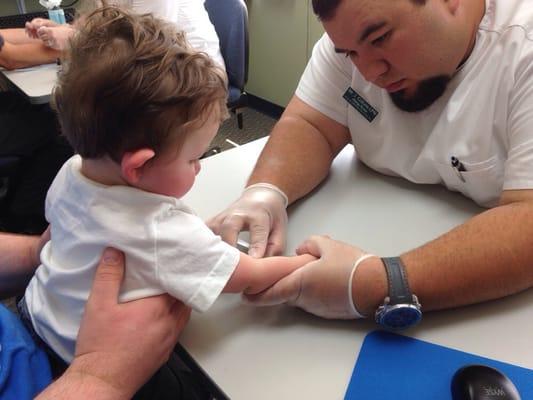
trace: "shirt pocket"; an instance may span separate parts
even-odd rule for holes
[[[493,207],[497,205],[503,188],[504,164],[498,157],[494,156],[486,160],[479,162],[470,162],[461,160],[465,170],[460,172],[450,164],[446,164],[436,163],[436,167],[446,187],[451,190],[460,192],[473,200],[479,205],[485,207]]]

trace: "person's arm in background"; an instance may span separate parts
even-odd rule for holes
[[[5,30],[0,30],[0,34],[3,37],[4,43],[0,52],[0,66],[8,70],[50,63],[52,63],[60,56],[61,52],[46,46],[40,41],[32,41],[32,43],[15,44],[9,40],[9,31],[7,37],[5,35]],[[21,30],[24,34],[24,30]]]
[[[28,36],[24,28],[9,28],[5,29],[0,29],[0,32],[3,36],[5,40],[13,44],[21,44],[36,43],[40,43],[40,40],[36,38],[32,38]]]
[[[110,399],[117,400],[130,399],[134,394],[168,358],[190,316],[190,309],[168,295],[161,295],[119,304],[118,296],[124,273],[124,255],[120,252],[109,248],[105,250],[96,272],[94,282],[81,324],[76,347],[75,358],[64,374],[40,394],[36,399],[41,400],[53,399],[58,400],[78,398],[103,400]]]
[[[40,251],[50,237],[48,228],[42,236],[32,236],[4,233],[0,233],[0,298],[3,299],[17,295],[23,292],[34,273],[40,262]]]
[[[292,272],[310,262],[317,260],[313,256],[306,254],[298,256],[288,257],[272,257],[257,259],[241,252],[239,262],[231,277],[224,288],[224,292],[252,294],[261,292]]]
[[[309,193],[314,188],[327,176],[332,162],[335,157],[345,145],[352,141],[347,128],[321,113],[294,96],[274,128],[266,144],[248,181],[247,186],[259,183],[268,183],[277,187],[287,196],[289,204]],[[241,197],[224,211],[210,220],[208,226],[230,244],[235,245],[239,232],[250,228],[250,255],[257,257],[280,254],[284,251],[287,218],[284,198],[271,189],[260,187],[253,187],[244,191]]]

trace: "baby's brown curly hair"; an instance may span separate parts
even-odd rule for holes
[[[64,59],[53,96],[52,103],[57,112],[62,130],[76,152],[85,158],[92,159],[108,156],[119,163],[124,153],[145,147],[152,148],[157,154],[163,151],[169,143],[181,143],[188,127],[201,125],[213,111],[218,113],[222,121],[226,116],[227,85],[225,72],[220,68],[205,54],[194,50],[189,46],[183,33],[177,32],[174,26],[149,14],[139,15],[114,7],[108,6],[96,10],[87,16],[72,40]]]

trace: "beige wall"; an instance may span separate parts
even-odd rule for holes
[[[284,107],[292,96],[309,57],[314,44],[324,31],[312,12],[309,0],[247,0],[249,15],[250,47],[249,76],[248,83],[246,88],[247,92]]]

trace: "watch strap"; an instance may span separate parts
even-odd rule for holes
[[[384,264],[387,275],[388,281],[390,305],[412,303],[413,301],[413,297],[409,287],[404,267],[399,257],[384,257],[382,260]]]

